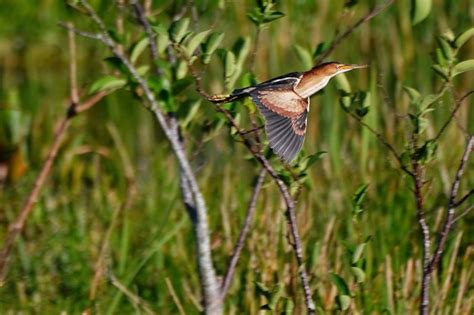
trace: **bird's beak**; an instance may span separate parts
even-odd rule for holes
[[[338,66],[338,70],[345,72],[348,71],[355,69],[366,68],[370,65],[364,65],[352,64],[344,65],[346,64]]]

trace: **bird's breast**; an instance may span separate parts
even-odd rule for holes
[[[305,98],[309,97],[325,87],[328,83],[330,79],[329,77],[322,77],[314,75],[309,74],[303,76],[294,89],[296,93],[298,93],[301,97]]]

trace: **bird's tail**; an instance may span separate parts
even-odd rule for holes
[[[231,94],[227,95],[213,95],[209,97],[209,101],[213,102],[214,103],[226,103],[231,102],[249,95],[249,93],[255,90],[255,86],[250,86],[252,87],[248,87],[234,90]]]

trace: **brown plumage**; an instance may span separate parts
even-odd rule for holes
[[[265,119],[265,130],[271,147],[275,153],[287,162],[291,162],[296,156],[301,149],[306,131],[310,101],[309,97],[317,92],[326,86],[331,78],[340,73],[354,69],[366,67],[361,65],[347,65],[334,62],[329,62],[314,67],[310,70],[305,72],[293,72],[264,82],[257,85],[235,90],[231,95],[222,97],[215,97],[210,101],[217,102],[229,102],[246,96],[250,96]]]

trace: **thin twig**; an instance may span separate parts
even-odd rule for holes
[[[224,299],[229,289],[236,266],[245,242],[246,237],[250,229],[251,220],[256,209],[257,198],[259,194],[263,184],[265,176],[267,171],[263,167],[259,174],[253,190],[252,196],[249,203],[242,228],[240,234],[229,263],[227,268],[227,272],[224,278],[223,282],[221,286],[221,298]]]
[[[325,52],[318,56],[315,62],[316,65],[320,64],[324,59],[330,55],[333,51],[340,43],[360,26],[373,18],[379,14],[388,7],[395,1],[393,0],[389,0],[384,3],[380,5],[375,6],[364,16],[355,23],[349,27],[346,31],[340,34],[332,41],[330,46]]]
[[[450,123],[454,118],[457,112],[460,108],[465,99],[467,99],[470,95],[474,93],[474,90],[472,90],[463,95],[462,97],[457,100],[454,110],[451,112],[449,117],[440,129],[436,136],[432,140],[436,142],[444,133],[444,132]]]
[[[466,215],[471,211],[474,209],[474,205],[471,206],[466,209],[461,213],[453,219],[453,224]]]
[[[435,251],[431,260],[429,267],[431,273],[438,265],[445,247],[448,235],[452,227],[453,222],[455,213],[455,209],[465,201],[471,194],[474,190],[472,190],[467,194],[458,202],[456,202],[456,199],[462,177],[464,173],[466,164],[473,149],[474,143],[474,135],[471,135],[468,141],[464,152],[458,167],[455,177],[452,184],[449,198],[448,203],[448,210],[446,218],[444,223],[443,228],[440,234]]]
[[[79,30],[74,27],[71,25],[61,22],[59,22],[58,25],[66,29],[74,32],[74,33],[83,37],[95,40],[101,40],[101,38],[100,34],[92,33],[84,31]]]
[[[150,307],[147,302],[146,302],[140,297],[134,293],[132,292],[122,283],[111,273],[109,272],[108,276],[110,283],[126,296],[129,300],[137,309],[138,312],[141,309],[144,313],[148,315],[152,315],[156,314]]]
[[[79,103],[79,98],[77,80],[77,70],[76,55],[75,34],[72,30],[74,27],[72,23],[67,23],[70,28],[68,33],[69,45],[69,57],[70,61],[69,65],[70,83],[70,98],[72,103],[77,104]]]
[[[472,189],[462,197],[456,202],[454,203],[454,207],[456,208],[460,206],[470,197],[474,195],[474,189]]]

